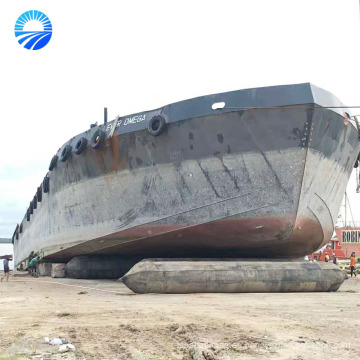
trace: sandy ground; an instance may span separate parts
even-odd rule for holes
[[[242,294],[135,295],[120,282],[107,280],[86,280],[16,277],[10,277],[9,283],[0,283],[0,359],[165,359],[205,360],[224,359],[252,359],[257,358],[278,359],[360,359],[360,276],[345,282],[337,293]],[[52,346],[44,343],[44,337],[66,337],[77,348],[74,353],[58,354],[58,346]]]

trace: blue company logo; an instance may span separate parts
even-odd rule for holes
[[[35,10],[31,10],[23,13],[17,20],[15,26],[15,35],[19,43],[24,47],[29,50],[38,50],[42,48],[47,45],[51,38],[52,34],[52,25],[48,17],[43,13],[39,11]]]

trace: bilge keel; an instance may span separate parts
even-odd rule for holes
[[[341,201],[351,172],[359,153],[359,135],[356,126],[345,118],[341,102],[331,94],[309,83],[241,90],[200,97],[171,104],[158,109],[125,116],[89,129],[66,142],[52,159],[49,171],[34,197],[24,218],[14,232],[15,261],[17,265],[25,260],[31,251],[39,252],[44,259],[67,261],[75,256],[89,254],[116,255],[141,259],[150,257],[177,258],[199,257],[204,258],[237,257],[268,258],[298,257],[311,253],[331,238]]]

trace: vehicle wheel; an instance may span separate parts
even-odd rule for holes
[[[99,149],[105,137],[105,132],[104,132],[101,130],[97,130],[92,137],[91,140],[90,144],[93,149]]]
[[[35,195],[33,199],[33,208],[36,209],[37,209],[37,204],[38,200],[37,199],[37,195]]]
[[[87,145],[87,139],[85,137],[81,137],[77,142],[75,146],[75,151],[74,149],[75,154],[80,155],[85,149]]]
[[[40,185],[37,189],[37,194],[36,192],[37,199],[40,203],[42,200],[42,186]]]
[[[164,130],[166,126],[166,122],[164,117],[161,115],[156,115],[150,119],[148,126],[148,130],[151,135],[156,136],[160,135]]]
[[[46,176],[43,181],[43,189],[44,193],[48,193],[49,191],[49,178],[50,177]]]
[[[57,155],[54,155],[51,161],[49,166],[49,170],[52,171],[55,167],[57,163],[58,157]]]
[[[63,148],[60,159],[62,162],[66,162],[66,161],[69,157],[70,156],[72,151],[72,147],[69,145],[67,145]]]

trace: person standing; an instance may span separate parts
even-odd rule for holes
[[[356,276],[355,266],[356,262],[356,258],[354,253],[353,252],[350,258],[350,263],[351,273],[351,277],[352,277],[354,273],[355,278]]]
[[[31,275],[37,277],[37,264],[38,262],[40,257],[39,256],[36,256],[30,261],[29,266],[30,270],[31,268]]]
[[[5,277],[7,282],[9,279],[9,271],[10,273],[9,265],[9,261],[11,261],[11,258],[4,258],[3,262],[4,270],[4,274],[1,278],[1,283]]]
[[[333,256],[333,263],[336,264],[337,264],[337,258],[335,254]]]
[[[329,262],[329,258],[330,259],[328,254],[326,254],[325,257],[325,262]]]
[[[34,251],[31,251],[31,252],[28,259],[28,271],[30,275],[32,271],[32,270],[30,266],[31,259],[32,260],[35,256]]]

